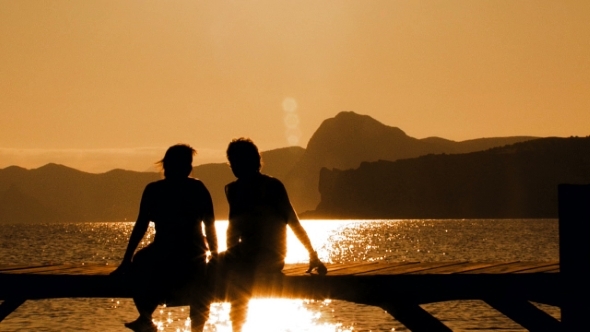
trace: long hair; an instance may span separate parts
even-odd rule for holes
[[[193,156],[197,154],[196,150],[187,144],[177,144],[168,148],[163,159],[156,163],[160,165],[164,172],[164,177],[169,178],[179,178],[188,177],[192,171],[192,166]]]

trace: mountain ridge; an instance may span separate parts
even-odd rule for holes
[[[307,213],[305,217],[339,218],[343,217],[364,219],[379,218],[557,218],[557,186],[562,183],[583,184],[590,183],[590,136],[585,138],[543,138],[466,154],[438,155],[428,155],[415,158],[392,161],[365,162],[357,169],[341,170],[324,168],[321,172],[320,179],[321,202],[315,211]]]
[[[409,136],[401,129],[385,125],[369,116],[350,112],[340,112],[333,118],[325,120],[311,138],[307,148],[291,147],[262,151],[263,172],[281,179],[285,184],[295,209],[299,212],[314,211],[320,202],[319,180],[321,168],[357,168],[362,162],[382,160],[397,160],[435,153],[452,153],[534,139],[529,137],[488,138],[456,142],[439,138],[416,139]],[[28,170],[14,165],[0,170],[0,194],[5,192],[12,184],[23,195],[37,201],[39,205],[55,212],[56,217],[47,217],[45,221],[60,219],[64,221],[111,221],[134,220],[137,214],[142,191],[147,183],[160,179],[162,174],[154,172],[140,172],[116,169],[103,173],[88,173],[54,163],[50,163],[39,168]],[[217,219],[226,219],[228,210],[223,187],[235,179],[226,162],[194,166],[193,176],[202,180],[211,192]],[[0,214],[0,222],[19,222],[6,216]],[[29,209],[36,204],[31,203]]]
[[[457,142],[439,138],[434,144],[435,139],[418,139],[409,136],[399,128],[388,126],[366,115],[361,115],[351,111],[338,113],[334,118],[326,119],[315,132],[312,136],[300,161],[287,176],[285,184],[290,194],[294,205],[302,212],[314,209],[320,201],[319,184],[319,175],[321,168],[349,169],[358,167],[362,162],[370,161],[385,160],[395,161],[401,159],[412,158],[428,154],[455,153],[464,153],[512,143],[534,139],[526,136],[495,138],[486,138]],[[443,145],[440,140],[445,140]]]

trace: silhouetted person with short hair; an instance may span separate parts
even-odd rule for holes
[[[227,233],[227,251],[219,255],[220,269],[227,274],[228,292],[231,303],[230,316],[234,332],[240,332],[246,319],[247,307],[251,294],[254,280],[257,273],[281,273],[284,266],[287,249],[287,227],[288,225],[310,254],[310,271],[316,268],[320,274],[326,274],[326,268],[320,261],[290,202],[284,185],[276,178],[261,173],[261,158],[257,147],[249,138],[233,139],[227,149],[227,156],[233,173],[238,179],[224,187],[229,205],[229,221]]]
[[[190,315],[193,331],[201,331],[208,317],[210,301],[209,292],[206,283],[206,257],[208,249],[213,254],[217,254],[217,241],[214,223],[214,213],[210,193],[201,181],[191,178],[193,156],[197,153],[192,147],[180,143],[169,148],[160,163],[164,171],[164,179],[147,184],[142,196],[137,220],[132,231],[122,263],[112,274],[116,275],[129,273],[133,283],[134,301],[140,317],[124,326],[134,331],[157,331],[152,321],[152,314],[159,304],[163,304],[179,296],[190,294]],[[154,222],[156,234],[153,242],[146,247],[134,253],[148,228],[150,221]],[[205,227],[206,239],[202,231],[202,223]]]

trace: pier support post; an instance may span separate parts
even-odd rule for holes
[[[26,301],[26,299],[16,298],[17,299],[11,298],[13,299],[5,299],[0,305],[0,322],[2,321],[15,310]]]
[[[513,298],[503,297],[484,298],[485,302],[512,320],[531,332],[538,331],[561,331],[561,326],[560,322],[531,303],[523,298],[511,297]]]
[[[388,312],[393,317],[413,332],[451,332],[452,330],[430,314],[416,303],[407,300],[405,301],[389,301],[385,303],[381,303],[379,306]]]
[[[590,294],[590,285],[588,281],[590,277],[590,185],[582,185],[560,184],[558,188],[559,243],[560,247],[560,268],[562,297],[561,314],[561,320],[563,327],[562,331],[578,331],[587,324],[588,313],[590,312],[589,298]]]

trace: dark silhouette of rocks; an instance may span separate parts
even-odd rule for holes
[[[320,169],[325,168],[349,169],[358,167],[361,163],[382,160],[394,161],[400,159],[412,158],[428,154],[439,153],[466,153],[533,139],[533,137],[523,137],[487,138],[458,142],[434,137],[423,139],[418,139],[408,136],[399,128],[387,126],[366,115],[362,115],[352,112],[341,112],[334,117],[324,121],[311,138],[300,161],[287,176],[285,183],[295,207],[299,212],[315,209],[320,200],[320,194],[318,188]]]
[[[117,169],[101,174],[87,173],[58,164],[48,164],[40,168],[29,170],[15,166],[0,169],[0,223],[35,222],[53,222],[57,221],[68,222],[97,221],[134,221],[137,216],[139,203],[143,190],[148,183],[160,179],[161,175],[155,172],[136,172]],[[200,165],[194,168],[193,175],[201,179],[209,189],[213,199],[217,219],[227,219],[228,209],[223,187],[235,179],[226,163]],[[261,152],[266,173],[282,179],[298,161],[305,150],[299,146]]]
[[[36,199],[21,192],[17,186],[13,184],[3,192],[0,193],[0,221],[14,221],[31,223],[36,222],[53,222],[65,219],[66,217],[58,212],[45,206]]]
[[[353,112],[341,112],[333,118],[325,120],[311,138],[306,149],[299,147],[283,148],[262,152],[263,170],[266,174],[279,178],[286,186],[295,209],[300,212],[316,209],[320,201],[318,186],[321,168],[347,169],[359,167],[363,162],[406,159],[434,153],[465,153],[532,139],[527,137],[488,138],[457,142],[435,137],[420,139],[410,137],[398,128],[387,126],[366,115],[360,115]],[[10,206],[13,212],[0,212],[0,222],[20,222],[29,221],[48,222],[57,220],[64,221],[110,221],[135,220],[141,194],[146,184],[162,177],[157,172],[136,172],[117,169],[101,174],[86,173],[61,165],[49,164],[37,169],[29,170],[14,166],[0,169],[0,207]],[[203,181],[211,193],[217,219],[227,219],[228,209],[223,187],[235,179],[226,163],[196,165],[193,175]],[[17,212],[27,210],[27,215]],[[23,204],[14,204],[15,200]],[[11,192],[6,191],[12,186]]]
[[[454,154],[467,153],[486,150],[496,147],[499,147],[538,138],[539,137],[521,136],[516,136],[512,137],[503,137],[481,138],[462,141],[458,142],[437,137],[429,137],[420,140],[426,142],[434,146],[437,146],[441,153]]]
[[[138,212],[137,208],[143,189],[147,183],[160,178],[158,173],[144,173],[121,170],[114,170],[100,174],[85,173],[62,165],[48,164],[40,168],[28,170],[17,167],[10,167],[0,170],[0,193],[5,193],[0,200],[0,206],[12,207],[0,215],[0,222],[47,222],[60,221],[67,222],[90,221],[113,221],[134,220]]]
[[[321,202],[314,212],[307,214],[308,217],[341,218],[534,218],[557,218],[557,185],[561,183],[590,184],[590,138],[573,138],[543,138],[473,153],[449,155],[431,155],[395,161],[363,162],[358,169],[341,170],[322,168],[320,178]]]

